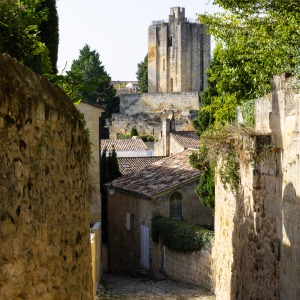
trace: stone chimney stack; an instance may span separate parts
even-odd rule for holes
[[[170,156],[170,138],[171,124],[171,120],[167,118],[166,118],[162,120],[162,142],[163,152],[165,156]]]

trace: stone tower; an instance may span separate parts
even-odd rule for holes
[[[206,85],[206,77],[205,70],[208,68],[210,60],[210,36],[206,32],[206,26],[197,22],[188,20],[185,16],[185,9],[180,7],[171,7],[168,21],[155,21],[149,26],[148,37],[148,93],[162,93],[175,92],[202,91]]]

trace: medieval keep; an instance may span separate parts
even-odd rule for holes
[[[137,93],[120,95],[120,113],[113,114],[111,119],[106,121],[110,132],[110,138],[115,139],[121,134],[128,134],[134,126],[140,135],[153,135],[156,140],[160,139],[162,130],[161,123],[161,119],[165,118],[171,114],[175,115],[177,131],[188,131],[195,130],[191,122],[197,118],[198,111],[200,107],[199,96],[206,85],[207,79],[205,74],[210,62],[210,36],[206,31],[206,26],[193,19],[189,19],[185,17],[185,9],[181,7],[174,7],[170,9],[169,20],[163,20],[155,21],[149,26],[148,35],[148,93],[139,94]]]
[[[148,93],[184,92],[189,91],[202,91],[206,84],[206,79],[205,70],[208,68],[210,60],[210,35],[207,34],[205,26],[197,22],[190,20],[185,17],[185,8],[175,7],[170,9],[169,22],[161,21],[154,21],[152,26],[149,27],[148,36]]]

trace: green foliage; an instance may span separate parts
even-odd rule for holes
[[[80,50],[80,54],[78,59],[73,61],[70,72],[67,74],[73,77],[80,76],[82,83],[75,90],[78,98],[83,99],[90,102],[100,104],[106,108],[106,116],[111,116],[111,114],[119,112],[119,98],[116,94],[116,91],[112,84],[111,80],[100,60],[100,57],[96,50],[92,51],[87,44]]]
[[[64,91],[74,103],[79,102],[77,101],[83,100],[81,99],[79,91],[83,90],[87,91],[95,89],[93,88],[95,87],[85,84],[85,83],[81,73],[80,72],[70,71],[66,71],[66,75],[62,75],[52,74],[48,73],[43,75],[47,78],[54,84],[58,86],[62,89],[64,90]]]
[[[300,41],[299,31],[300,27],[300,3],[294,0],[290,1],[274,0],[251,0],[247,1],[239,0],[214,0],[214,3],[225,9],[224,13],[209,15],[199,15],[201,22],[208,26],[209,32],[213,35],[217,42],[209,69],[207,70],[208,84],[201,97],[203,107],[199,112],[198,119],[193,122],[195,128],[200,136],[200,143],[205,146],[207,152],[203,159],[208,162],[216,164],[218,159],[222,157],[222,165],[218,171],[225,187],[229,186],[235,193],[240,183],[239,163],[241,159],[239,150],[241,136],[255,136],[248,127],[254,127],[254,100],[270,91],[270,80],[272,75],[284,72],[299,75],[300,59],[299,45]],[[268,151],[276,151],[277,147],[269,147],[262,151],[250,152],[251,160],[256,161],[262,159]],[[212,177],[203,173],[203,186],[198,186],[197,191],[199,195],[203,194]],[[239,106],[244,120],[244,128],[229,124],[235,121]],[[198,160],[198,167],[202,167],[206,164]]]
[[[133,127],[130,132],[130,137],[137,136],[138,136],[138,132],[136,128],[134,127]]]
[[[199,250],[206,245],[211,243],[214,235],[212,231],[206,229],[202,226],[193,225],[188,223],[184,221],[180,221],[157,216],[152,219],[152,238],[154,242],[158,242],[160,237],[161,237],[163,244],[169,248],[176,251],[192,251]]]
[[[118,163],[117,156],[115,149],[114,149],[109,153],[108,162],[108,169],[110,176],[109,180],[113,180],[121,176],[121,172],[120,172]]]
[[[234,192],[237,192],[239,188],[240,182],[240,168],[239,163],[237,159],[237,154],[233,149],[227,153],[225,157],[223,157],[221,165],[219,172],[221,181],[222,182],[225,189],[228,187]]]
[[[41,73],[47,73],[51,68],[49,56],[49,51],[46,46],[41,40],[39,34],[39,27],[43,21],[47,21],[47,10],[39,8],[43,0],[0,0],[0,53],[7,53],[36,72]]]
[[[137,66],[137,72],[136,72],[139,88],[139,92],[142,93],[147,93],[148,91],[148,55],[146,55],[143,61],[139,62]]]
[[[102,151],[100,164],[101,168],[101,172],[100,176],[101,180],[101,188],[103,192],[103,186],[104,184],[113,180],[121,176],[121,171],[120,173],[116,152],[114,148],[107,156],[107,150],[106,148]]]
[[[196,187],[195,191],[199,197],[200,201],[202,204],[211,208],[214,209],[215,205],[215,193],[214,172],[214,168],[213,168],[209,165],[201,173],[199,185]]]
[[[131,138],[130,134],[125,134],[119,133],[118,135],[118,139],[131,139]]]
[[[230,187],[233,192],[237,192],[240,181],[240,174],[239,161],[244,160],[245,164],[249,162],[249,159],[240,156],[240,151],[246,144],[247,138],[254,138],[256,134],[253,128],[244,126],[239,126],[233,123],[224,125],[221,125],[216,128],[212,128],[208,130],[201,135],[200,143],[206,150],[205,160],[217,166],[219,158],[223,160],[220,167],[217,171],[220,175],[224,188]],[[254,154],[251,153],[251,146],[247,146],[250,156]]]
[[[254,112],[255,104],[255,99],[253,99],[243,103],[240,107],[240,110],[242,114],[243,120],[243,125],[253,127],[255,126],[255,110]]]
[[[206,160],[206,149],[203,145],[198,153],[194,152],[189,156],[189,161],[191,165],[201,171],[200,180],[198,185],[195,190],[196,194],[199,196],[200,202],[204,205],[214,209],[215,205],[215,195],[214,172],[214,166],[210,162]]]
[[[142,135],[144,136],[139,136],[139,138],[140,138],[145,142],[154,142],[155,141],[154,136],[150,135]]]
[[[210,32],[218,42],[214,54],[213,62],[208,70],[208,74],[214,90],[206,110],[213,114],[217,123],[222,123],[234,120],[235,111],[238,106],[247,101],[266,94],[270,89],[270,79],[272,75],[284,72],[295,74],[299,73],[299,48],[300,4],[296,1],[287,1],[275,0],[269,1],[265,0],[261,1],[252,0],[248,1],[234,0],[230,1],[220,0],[213,1],[227,11],[223,13],[212,15],[200,15],[201,21],[208,26]]]
[[[56,74],[57,72],[58,47],[59,43],[59,31],[58,16],[56,4],[56,0],[43,0],[40,5],[40,10],[47,12],[47,20],[43,20],[39,26],[40,33],[39,34],[41,40],[46,46],[49,51],[49,55],[51,63],[51,73]]]

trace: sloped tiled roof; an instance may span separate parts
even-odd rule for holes
[[[146,150],[148,149],[144,142],[140,139],[122,139],[114,140],[108,139],[105,139],[101,140],[101,150],[104,150],[105,146],[109,152],[110,151],[111,151],[114,147],[116,151],[133,151]]]
[[[171,134],[175,141],[183,147],[185,148],[183,149],[199,149],[199,138],[194,131],[179,131],[175,132],[172,132]]]
[[[189,182],[193,179],[199,178],[200,172],[189,164],[189,156],[192,152],[192,150],[186,150],[182,152],[147,166],[140,171],[128,174],[114,180],[113,185],[117,190],[138,195],[147,198],[149,198],[159,193],[169,189],[185,182]]]
[[[120,170],[121,174],[123,175],[138,171],[149,165],[158,161],[166,157],[163,156],[149,156],[145,157],[117,157]]]

